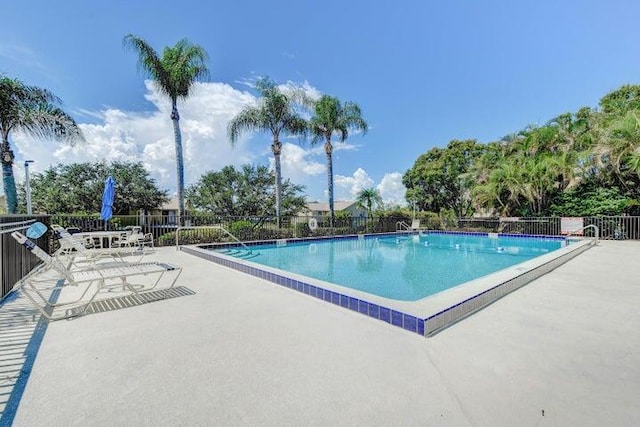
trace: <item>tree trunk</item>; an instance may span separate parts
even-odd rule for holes
[[[335,214],[334,209],[334,193],[333,178],[332,155],[332,146],[331,142],[328,137],[325,146],[325,151],[327,159],[327,167],[328,189],[328,197],[330,217],[330,227],[334,227]]]
[[[281,166],[281,149],[282,145],[277,139],[273,141],[272,147],[272,151],[274,155],[275,163],[275,180],[276,202],[276,212],[277,228],[280,229],[281,223],[281,195],[282,189]]]
[[[184,204],[184,165],[181,132],[179,122],[179,114],[177,108],[177,104],[176,100],[172,100],[172,109],[171,118],[173,123],[175,144],[176,160],[177,186],[178,210],[178,225],[183,225],[184,215],[185,215]]]
[[[14,156],[9,144],[7,136],[3,134],[3,140],[0,149],[0,161],[2,165],[3,184],[6,200],[7,214],[17,214],[17,194],[14,176],[12,167]]]

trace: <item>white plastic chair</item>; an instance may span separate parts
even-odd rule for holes
[[[122,236],[118,243],[118,247],[123,247],[136,248],[139,250],[145,250],[145,248],[153,248],[153,234],[149,233],[143,233],[141,226],[137,226],[132,229],[130,233]]]
[[[117,246],[106,248],[87,248],[83,240],[75,237],[62,227],[54,224],[51,227],[55,235],[59,238],[60,248],[54,255],[68,257],[70,264],[80,268],[91,268],[101,260],[108,258],[114,261],[125,262],[122,255],[138,255],[141,256],[132,262],[141,262],[145,254],[143,250],[138,246],[134,246],[118,244]]]

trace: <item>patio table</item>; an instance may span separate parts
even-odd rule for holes
[[[112,247],[125,236],[127,235],[127,231],[97,231],[93,232],[81,232],[74,235],[81,237],[87,244],[91,244],[95,248],[108,248]]]

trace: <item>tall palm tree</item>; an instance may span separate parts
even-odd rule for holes
[[[172,47],[165,47],[161,56],[143,39],[131,33],[122,39],[125,47],[132,49],[138,54],[138,65],[140,70],[154,81],[161,92],[170,98],[172,105],[171,119],[173,123],[176,159],[178,206],[178,217],[181,222],[184,214],[184,167],[182,141],[177,104],[178,99],[187,99],[195,82],[209,77],[209,71],[207,65],[208,56],[206,52],[201,46],[194,44],[183,38]]]
[[[366,122],[362,117],[360,108],[358,104],[351,102],[345,102],[343,106],[337,98],[326,95],[324,95],[315,103],[314,110],[314,114],[309,123],[311,132],[313,136],[312,144],[316,144],[323,141],[327,160],[328,196],[329,200],[330,222],[332,227],[335,219],[334,206],[333,169],[332,157],[333,147],[331,139],[334,134],[338,134],[340,142],[344,142],[348,136],[350,129],[362,130],[363,134],[367,132],[368,126]]]
[[[275,162],[276,214],[278,228],[280,227],[282,195],[281,159],[282,143],[279,138],[284,132],[293,135],[305,135],[307,131],[307,123],[295,110],[295,103],[299,95],[295,93],[284,93],[269,78],[261,78],[256,84],[256,88],[261,96],[257,104],[244,107],[228,124],[228,133],[231,144],[235,144],[242,133],[249,131],[257,131],[270,132],[272,136],[272,142],[271,147]]]
[[[34,86],[29,86],[18,80],[2,76],[0,80],[0,128],[2,139],[0,146],[0,162],[2,166],[3,183],[5,192],[8,213],[13,214],[17,212],[17,195],[15,181],[13,173],[14,154],[9,141],[9,134],[13,131],[23,132],[37,138],[51,138],[72,143],[84,140],[83,134],[74,119],[60,108],[61,100],[48,90]]]

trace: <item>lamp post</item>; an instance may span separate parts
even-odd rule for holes
[[[32,215],[31,190],[30,185],[29,164],[35,162],[32,160],[25,160],[24,164],[25,170],[25,188],[27,208],[27,213],[28,215]]]

